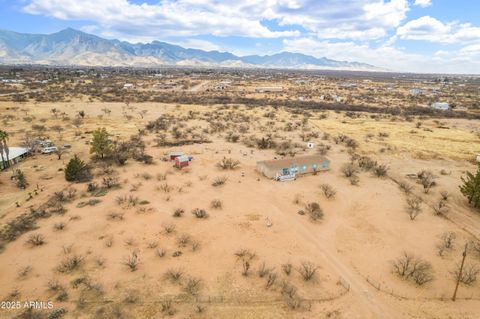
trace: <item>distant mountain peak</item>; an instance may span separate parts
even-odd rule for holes
[[[380,69],[368,64],[354,62],[338,61],[324,57],[319,58],[301,53],[283,51],[279,53],[268,55],[253,55],[240,57],[228,52],[221,52],[216,50],[208,51],[197,49],[187,48],[177,45],[159,41],[153,41],[149,43],[133,43],[116,40],[109,40],[72,28],[67,28],[54,33],[46,35],[42,34],[27,34],[4,30],[0,30],[0,47],[2,51],[0,58],[0,64],[41,64],[64,65],[105,66],[139,66],[144,67],[167,66],[171,65],[221,67],[229,66],[257,68],[315,69],[340,69],[374,71],[379,71]]]

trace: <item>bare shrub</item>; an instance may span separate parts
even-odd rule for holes
[[[416,219],[416,218],[422,211],[421,204],[422,202],[420,198],[416,197],[410,197],[406,199],[407,205],[407,212],[409,216],[412,221]]]
[[[282,282],[281,291],[282,295],[287,297],[291,298],[295,297],[297,290],[297,288],[293,285],[286,281],[284,281]]]
[[[195,240],[193,241],[192,242],[192,246],[191,244],[192,250],[193,251],[197,251],[200,247],[200,242]]]
[[[184,288],[185,292],[189,294],[195,296],[196,294],[197,296],[200,291],[201,287],[201,283],[202,283],[201,279],[193,278],[188,278],[185,284]]]
[[[173,306],[173,303],[171,299],[165,299],[161,301],[161,312],[167,315],[172,316],[177,312]]]
[[[472,241],[470,245],[469,246],[472,251],[476,253],[479,258],[480,256],[480,241]]]
[[[477,264],[473,264],[469,263],[471,264],[465,264],[463,268],[461,274],[460,273],[460,265],[457,265],[455,270],[451,272],[453,276],[456,280],[459,280],[461,284],[468,285],[468,286],[472,285],[476,282],[478,274],[480,274],[480,269]]]
[[[292,268],[292,264],[290,263],[284,263],[286,264],[282,264],[282,269],[284,273],[288,276],[291,274]]]
[[[69,256],[62,260],[60,264],[57,268],[58,271],[62,273],[66,273],[71,272],[79,267],[82,263],[84,259],[84,257],[74,254],[76,255]]]
[[[114,220],[119,221],[124,219],[124,213],[114,212],[112,212],[108,214],[107,217],[108,220]]]
[[[125,239],[124,242],[126,246],[134,246],[136,243],[134,238],[133,237],[129,237]]]
[[[428,193],[431,188],[436,185],[435,178],[436,180],[436,177],[431,171],[427,170],[423,170],[418,173],[417,174],[418,178],[424,189],[424,193]]]
[[[170,234],[174,232],[176,228],[177,227],[173,224],[166,224],[164,225],[163,226],[164,231],[166,234]]]
[[[164,278],[172,282],[173,283],[179,283],[182,278],[183,278],[184,274],[183,270],[179,269],[170,269],[164,274]]]
[[[350,178],[358,173],[358,169],[354,164],[348,163],[346,164],[345,164],[341,167],[341,171],[345,177]]]
[[[335,189],[330,185],[328,184],[321,184],[320,187],[321,188],[323,193],[326,198],[331,199],[335,197],[336,193]]]
[[[359,184],[359,177],[357,175],[353,175],[348,178],[352,186],[353,185],[355,186]]]
[[[128,304],[133,304],[137,303],[139,299],[139,295],[138,291],[130,289],[130,290],[127,291],[124,300],[124,302]]]
[[[192,212],[192,214],[197,218],[199,218],[203,219],[208,218],[208,213],[203,209],[195,208]]]
[[[217,162],[217,167],[218,167],[224,170],[232,170],[238,168],[240,164],[240,162],[231,158],[228,158],[224,157],[218,164]]]
[[[184,213],[184,209],[178,208],[176,210],[175,208],[173,215],[171,216],[176,217],[177,217],[177,218],[182,216]]]
[[[105,246],[108,247],[112,247],[113,245],[113,238],[111,237],[107,237],[105,240]]]
[[[305,210],[308,214],[310,216],[311,220],[316,221],[323,218],[323,211],[318,203],[314,202],[311,202],[307,204],[306,203]]]
[[[119,183],[118,178],[111,176],[107,176],[109,177],[103,177],[102,184],[105,188],[109,189],[114,188],[119,186]]]
[[[157,248],[158,246],[158,242],[156,241],[151,241],[147,244],[147,248],[152,249]]]
[[[26,266],[21,268],[20,268],[18,272],[18,277],[23,279],[23,278],[27,277],[30,272],[31,272],[33,268],[30,266]]]
[[[267,289],[268,289],[274,285],[277,279],[277,274],[274,272],[270,272],[267,277],[266,288]]]
[[[315,275],[315,274],[319,267],[310,262],[302,262],[298,270],[304,281],[310,281]]]
[[[412,280],[419,286],[433,280],[432,267],[430,263],[426,261],[419,257],[417,257],[410,253],[404,252],[401,257],[392,262],[392,268],[394,273],[403,278],[407,280]]]
[[[262,262],[262,263],[259,268],[257,272],[258,276],[261,278],[265,277],[266,275],[270,273],[273,269],[267,268],[265,262]]]
[[[138,268],[139,262],[139,258],[136,252],[132,252],[131,254],[123,258],[122,263],[124,265],[128,267],[132,272],[137,270]]]
[[[446,216],[450,210],[447,204],[447,201],[442,198],[433,206],[434,213],[438,216]]]
[[[59,281],[55,279],[50,279],[47,284],[48,290],[53,291],[51,292],[56,292],[62,289],[64,289],[63,288],[59,282]]]
[[[443,256],[445,251],[450,250],[453,248],[455,242],[456,236],[457,235],[453,232],[446,232],[442,234],[441,233],[439,243],[435,246],[437,247],[439,256]]]
[[[166,250],[164,249],[157,249],[156,252],[157,256],[161,258],[163,258],[166,254]]]
[[[158,188],[158,190],[160,190],[164,192],[164,193],[168,193],[174,190],[174,187],[168,184],[168,183],[165,183],[161,184]]]
[[[247,276],[249,275],[250,265],[250,261],[254,259],[257,255],[255,253],[247,249],[239,249],[235,254],[240,260],[242,263],[242,275],[246,277]]]
[[[448,201],[448,200],[450,197],[450,193],[447,191],[444,190],[440,192],[440,193],[442,200],[447,201]]]
[[[300,194],[295,194],[295,196],[293,202],[293,203],[299,205],[297,204],[301,204],[302,200],[302,195]]]
[[[191,241],[191,237],[187,234],[183,234],[177,238],[177,245],[180,247],[186,247],[190,242]]]
[[[59,222],[55,223],[53,227],[55,229],[53,230],[59,231],[64,230],[66,226],[66,223],[62,222]]]
[[[211,207],[214,209],[221,209],[222,207],[222,203],[219,199],[215,199],[211,201]]]
[[[376,176],[379,177],[383,177],[387,176],[388,171],[388,167],[384,164],[379,164],[375,166],[373,171]]]
[[[406,194],[410,194],[413,188],[413,186],[407,182],[405,181],[400,181],[398,185],[399,185],[400,189]]]
[[[227,180],[227,177],[223,176],[221,177],[216,177],[212,183],[212,186],[216,187],[221,186],[225,184]]]
[[[40,246],[44,244],[45,244],[45,239],[43,235],[41,234],[31,234],[26,242],[32,246]]]
[[[370,171],[376,167],[378,163],[367,156],[363,156],[358,159],[358,165],[362,170],[366,171]]]

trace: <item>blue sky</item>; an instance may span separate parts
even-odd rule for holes
[[[116,38],[133,42],[166,41],[184,46],[209,50],[229,51],[238,55],[269,54],[285,51],[297,52],[340,60],[365,62],[392,70],[419,72],[480,73],[480,1],[472,0],[264,0],[225,1],[211,0],[100,0],[22,0],[18,1],[0,0],[0,28],[21,32],[38,33],[54,33],[69,26],[107,38]]]

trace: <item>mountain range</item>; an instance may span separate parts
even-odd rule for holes
[[[116,40],[110,40],[70,28],[51,34],[27,34],[4,30],[0,30],[0,64],[29,64],[95,66],[120,66],[149,67],[172,66],[216,67],[274,68],[297,69],[332,69],[374,71],[383,70],[368,64],[356,62],[339,61],[323,57],[319,58],[299,53],[283,52],[277,54],[260,56],[256,55],[245,56],[241,57],[228,52],[210,51],[186,48],[164,42],[156,41],[149,43],[132,43]]]

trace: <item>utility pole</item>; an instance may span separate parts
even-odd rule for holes
[[[465,246],[462,256],[462,260],[458,274],[455,288],[454,293],[452,297],[452,301],[454,301],[456,300],[456,296],[463,270],[464,264],[466,258],[468,246],[468,243],[466,243]]]

